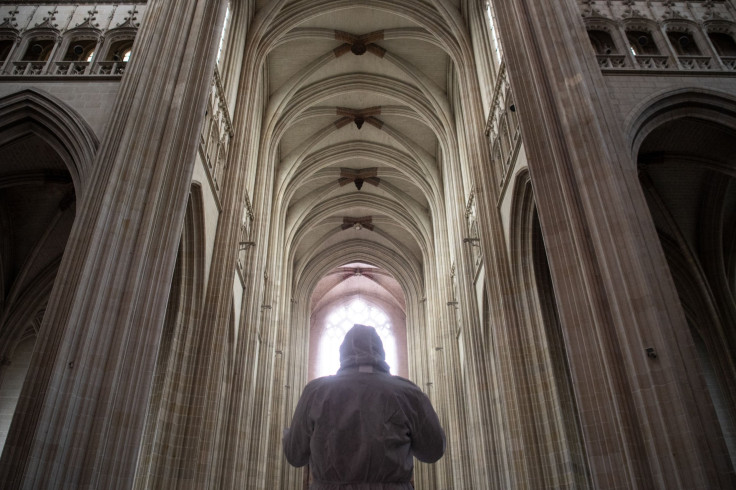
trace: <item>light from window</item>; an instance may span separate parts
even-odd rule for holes
[[[386,355],[386,361],[393,371],[397,368],[397,361],[396,344],[389,319],[382,309],[369,305],[358,298],[346,304],[341,305],[328,315],[324,329],[319,341],[318,356],[318,361],[315,373],[317,377],[335,374],[340,367],[339,356],[339,348],[346,334],[355,323],[374,327],[382,341]]]
[[[127,49],[123,54],[122,57],[122,61],[124,62],[128,62],[130,59],[131,53],[131,49]]]
[[[486,2],[486,12],[488,19],[490,27],[490,32],[493,44],[494,56],[497,64],[500,64],[501,60],[501,56],[500,45],[495,24],[495,14],[491,6],[490,2]]]
[[[630,50],[634,56],[647,55],[655,55],[659,54],[659,50],[651,34],[646,31],[639,31],[635,30],[633,31],[626,31],[626,35],[629,42]]]
[[[223,47],[230,16],[230,3],[228,2],[226,13],[226,17],[225,18],[218,49],[217,59],[216,63],[220,64],[219,63]]]

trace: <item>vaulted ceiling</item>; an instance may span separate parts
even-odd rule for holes
[[[274,217],[285,230],[286,262],[293,270],[293,288],[311,291],[311,312],[341,298],[359,293],[373,298],[377,303],[405,307],[405,291],[422,296],[426,263],[433,258],[437,223],[444,220],[442,165],[454,139],[454,118],[447,93],[454,68],[435,31],[442,30],[441,15],[433,5],[437,2],[399,1],[359,2],[297,1],[286,5],[281,14],[290,27],[283,30],[266,61],[269,98],[264,122],[276,175]],[[447,9],[458,9],[458,2],[444,2]],[[289,20],[293,14],[303,21]]]

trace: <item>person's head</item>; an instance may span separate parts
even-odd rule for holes
[[[380,371],[389,372],[389,367],[385,360],[385,353],[382,342],[376,331],[373,327],[357,324],[355,324],[347,333],[340,347],[340,370],[355,366],[370,365]]]

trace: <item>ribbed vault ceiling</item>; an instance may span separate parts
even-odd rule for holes
[[[266,63],[269,98],[264,128],[268,139],[267,147],[276,169],[275,211],[284,227],[287,263],[292,267],[294,290],[312,292],[311,311],[334,301],[337,296],[348,297],[361,292],[406,309],[405,293],[422,297],[425,265],[433,255],[436,225],[444,212],[441,161],[455,138],[447,89],[452,69],[449,56],[436,34],[443,17],[430,2],[314,2],[296,1],[284,7],[282,30],[276,29]],[[446,8],[458,8],[455,2],[444,2]],[[354,179],[363,180],[360,191]]]

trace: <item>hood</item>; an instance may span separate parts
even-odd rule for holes
[[[373,327],[357,324],[355,324],[347,333],[340,347],[340,361],[341,365],[340,370],[351,367],[365,365],[370,365],[380,371],[389,372],[389,367],[385,360],[385,352],[380,338],[376,331]]]

